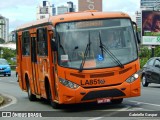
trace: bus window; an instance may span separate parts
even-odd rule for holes
[[[29,31],[25,31],[27,32],[23,32],[22,35],[22,54],[25,55],[30,55],[30,38]]]
[[[41,56],[47,56],[48,55],[47,44],[47,38],[46,33],[47,35],[47,29],[41,28],[37,30],[38,34],[37,33],[38,37],[37,35],[38,41],[38,55]]]

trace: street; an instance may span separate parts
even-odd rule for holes
[[[68,117],[72,120],[76,118],[73,117],[82,117],[76,119],[88,119],[92,120],[99,119],[101,120],[108,117],[112,117],[114,116],[116,117],[121,116],[123,117],[117,119],[122,119],[124,120],[123,116],[124,115],[121,115],[126,113],[121,113],[121,111],[134,111],[140,113],[144,111],[151,111],[156,114],[160,109],[160,103],[159,99],[160,99],[159,93],[160,85],[156,84],[151,84],[147,87],[146,88],[142,87],[141,95],[140,97],[132,98],[128,98],[124,99],[123,103],[119,105],[115,105],[107,103],[108,104],[101,104],[97,105],[96,103],[84,104],[68,105],[64,105],[59,109],[53,109],[47,101],[43,100],[39,100],[34,102],[30,102],[28,99],[27,93],[22,91],[19,87],[16,76],[14,71],[12,71],[12,73],[11,77],[6,77],[0,76],[0,94],[7,96],[12,99],[11,100],[11,101],[8,105],[0,106],[0,111],[27,111],[38,112],[43,111],[42,115],[48,115],[46,114],[53,116],[58,117],[57,119],[63,115],[63,117]],[[129,115],[125,117],[126,120],[129,116],[133,117],[132,113]],[[137,119],[139,118],[134,118]]]

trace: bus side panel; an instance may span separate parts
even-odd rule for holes
[[[18,77],[19,85],[22,90],[26,90],[26,86],[23,76],[22,72],[23,74],[22,69],[23,69],[22,66],[23,66],[22,61],[22,32],[18,32],[18,39],[17,37],[18,41],[17,46],[18,44],[17,49],[18,49],[17,56],[17,69]]]

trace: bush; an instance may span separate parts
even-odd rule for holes
[[[16,62],[12,60],[11,59],[11,58],[16,57],[16,50],[14,50],[6,48],[0,47],[0,50],[3,50],[3,55],[1,55],[2,57],[3,58],[7,60],[9,64],[10,63],[12,65],[16,65]]]

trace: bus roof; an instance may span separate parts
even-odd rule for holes
[[[38,20],[22,25],[17,28],[17,30],[21,30],[24,29],[31,27],[37,26],[42,24],[44,25],[51,24],[55,25],[57,23],[71,21],[86,20],[96,19],[107,18],[129,18],[131,17],[127,14],[122,12],[105,12],[89,11],[86,11],[82,12],[75,12],[63,14],[54,16],[50,16],[49,18],[46,18]]]

